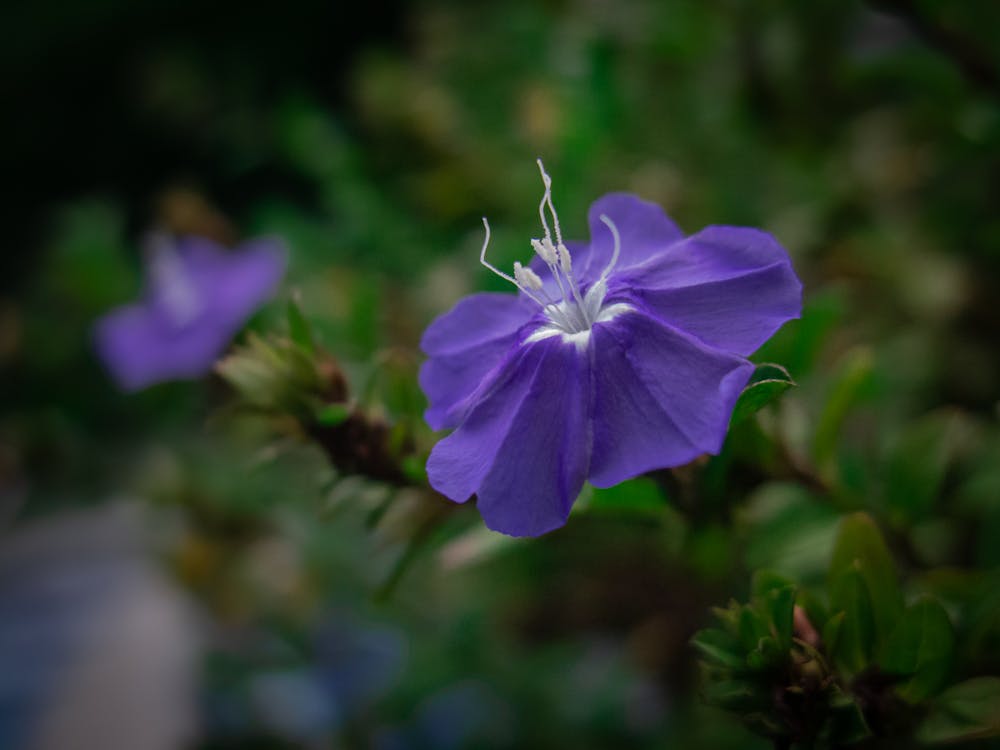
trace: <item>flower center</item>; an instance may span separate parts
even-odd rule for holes
[[[541,160],[537,159],[544,187],[544,193],[539,205],[539,214],[544,233],[544,238],[530,240],[535,253],[545,264],[552,276],[548,284],[531,268],[515,261],[513,277],[501,271],[486,261],[485,255],[490,238],[490,227],[484,216],[485,237],[481,252],[480,263],[514,285],[528,297],[540,305],[551,324],[532,335],[531,340],[539,333],[547,331],[546,335],[564,334],[568,336],[589,332],[594,323],[608,319],[606,313],[619,305],[602,307],[607,290],[607,279],[617,263],[620,252],[620,237],[616,225],[605,215],[598,217],[609,227],[614,239],[614,248],[611,259],[597,281],[582,295],[580,285],[574,275],[571,253],[563,241],[560,224],[552,201],[551,188],[552,182]],[[547,213],[551,217],[552,227],[550,228]]]

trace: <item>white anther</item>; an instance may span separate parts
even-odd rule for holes
[[[568,277],[572,274],[572,261],[570,253],[565,244],[560,243],[557,249],[559,261],[559,266],[563,273]]]
[[[555,265],[557,261],[556,249],[547,237],[542,239],[531,239],[531,245],[536,254],[548,265]]]
[[[525,267],[519,262],[514,262],[514,276],[520,285],[537,292],[543,288],[543,283],[540,277],[529,267]]]
[[[483,222],[485,230],[485,236],[481,251],[480,260],[481,264],[500,277],[506,280],[515,286],[538,304],[544,308],[547,306],[547,302],[532,293],[532,289],[526,286],[519,280],[501,271],[487,261],[485,257],[487,248],[491,237],[491,231],[487,219],[483,217]],[[515,275],[518,267],[516,264],[515,269]],[[522,269],[526,271],[531,269]]]

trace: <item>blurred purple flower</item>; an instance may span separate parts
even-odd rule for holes
[[[196,378],[208,372],[231,339],[256,309],[271,296],[284,272],[286,256],[283,244],[278,239],[256,239],[230,252],[206,238],[194,237],[173,238],[162,234],[153,234],[148,242],[146,262],[146,292],[142,301],[113,310],[98,320],[95,327],[95,344],[100,357],[123,391],[135,391],[161,381]]]
[[[551,180],[542,168],[545,191],[539,207],[545,237],[531,242],[536,256],[528,267],[515,263],[513,277],[501,272],[485,261],[489,224],[480,261],[519,288],[519,295],[484,293],[468,296],[430,325],[420,344],[430,358],[422,367],[419,380],[431,403],[425,417],[434,429],[457,428],[434,447],[426,467],[432,487],[458,503],[478,495],[478,508],[488,528],[515,536],[536,536],[563,525],[585,480],[604,488],[654,469],[676,466],[721,449],[735,402],[755,367],[745,359],[786,322],[801,313],[801,286],[785,251],[770,234],[752,228],[711,226],[687,238],[658,206],[627,194],[611,193],[594,202],[589,211],[590,243],[564,243],[551,198]]]

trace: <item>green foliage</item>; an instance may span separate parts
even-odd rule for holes
[[[6,118],[8,237],[0,261],[0,531],[13,535],[34,518],[127,496],[153,517],[157,552],[217,638],[199,687],[208,714],[201,748],[302,746],[273,714],[337,703],[339,720],[313,729],[308,745],[441,747],[427,725],[444,726],[452,747],[835,748],[996,742],[1000,664],[1000,354],[995,300],[1000,296],[1000,219],[996,210],[1000,4],[993,2],[567,2],[430,0],[373,8],[367,24],[336,24],[334,3],[299,3],[258,12],[184,0],[161,5],[153,22],[124,0],[20,5],[7,50],[19,108],[38,116]],[[510,540],[483,529],[470,505],[456,507],[428,495],[424,460],[433,443],[416,380],[421,329],[462,294],[505,286],[477,265],[482,215],[490,216],[497,265],[524,261],[537,226],[538,155],[549,165],[567,238],[586,239],[589,202],[609,190],[631,190],[661,205],[689,234],[710,223],[762,226],[787,248],[805,286],[803,318],[785,326],[753,356],[761,365],[738,402],[722,454],[604,490],[587,490],[567,527],[538,541]],[[117,394],[92,351],[93,318],[141,294],[140,239],[152,227],[232,239],[276,232],[288,241],[291,302],[267,307],[219,368],[221,378]],[[399,680],[362,705],[323,695],[254,703],[258,678],[277,667],[328,674],[309,643],[330,621],[391,622],[408,644]],[[489,686],[486,700],[446,703],[451,686]],[[709,708],[697,701],[689,660],[698,656]],[[693,639],[712,605],[739,597]]]
[[[909,525],[926,519],[931,515],[935,501],[939,498],[949,464],[969,437],[969,428],[957,413],[935,412],[908,425],[896,441],[886,461],[886,505],[889,516],[899,525]]]
[[[862,572],[859,568],[853,567],[841,572],[831,584],[830,589],[831,608],[836,616],[843,616],[836,627],[835,636],[830,652],[835,664],[849,674],[858,674],[871,662],[876,642],[876,630],[873,611],[874,603]]]
[[[826,502],[800,484],[785,481],[765,483],[747,497],[739,512],[738,523],[746,544],[745,559],[747,566],[752,570],[768,569],[806,581],[821,580],[826,573],[838,530],[840,515]]]
[[[850,353],[841,366],[830,387],[830,392],[824,402],[818,419],[813,442],[813,454],[817,464],[828,475],[833,474],[833,465],[836,457],[837,441],[843,424],[851,408],[862,399],[871,380],[874,364],[871,352],[863,347]]]
[[[778,398],[787,390],[795,384],[785,368],[779,365],[770,363],[758,365],[749,382],[740,395],[736,404],[730,421],[731,425],[735,425],[750,417]]]
[[[844,518],[830,564],[828,581],[832,613],[845,612],[845,619],[840,631],[837,650],[834,655],[840,665],[855,673],[862,669],[885,642],[902,614],[903,600],[894,562],[874,521],[867,514],[858,513]]]
[[[622,483],[610,488],[592,488],[578,503],[575,512],[589,512],[643,516],[660,518],[666,505],[662,491],[652,480],[639,478]]]
[[[314,356],[316,352],[316,346],[312,328],[303,313],[298,299],[292,297],[287,304],[287,320],[290,339],[309,356]]]
[[[237,349],[217,364],[216,369],[220,376],[229,383],[247,404],[265,412],[288,413],[298,416],[305,415],[321,409],[321,398],[325,385],[314,360],[297,342],[281,337],[262,337],[251,333],[245,345]]]
[[[953,686],[943,693],[933,702],[931,712],[918,729],[918,739],[928,743],[953,743],[958,741],[1000,737],[1000,677],[982,677],[969,680]]]
[[[750,604],[733,603],[716,613],[721,626],[700,631],[691,641],[702,657],[705,700],[738,716],[748,727],[784,746],[834,748],[879,736],[899,738],[913,732],[926,741],[944,740],[949,732],[988,732],[982,717],[979,700],[989,694],[988,685],[965,694],[958,685],[942,693],[954,668],[956,652],[953,623],[940,602],[926,593],[905,609],[894,562],[873,519],[864,513],[844,517],[830,559],[825,592],[828,608],[812,598],[812,594],[775,573],[757,572],[754,577]],[[916,717],[930,708],[929,718],[916,730]],[[955,717],[964,717],[965,724],[958,728]]]
[[[909,681],[900,685],[897,692],[910,702],[919,702],[936,694],[947,680],[953,661],[955,645],[953,627],[945,610],[937,600],[924,596],[907,608],[882,648],[879,660],[880,667],[889,674],[910,677]]]

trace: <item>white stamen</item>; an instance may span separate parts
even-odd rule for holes
[[[584,320],[587,325],[593,324],[584,307],[578,286],[572,274],[572,264],[570,254],[562,239],[560,223],[552,199],[552,179],[545,170],[542,160],[539,157],[536,161],[543,181],[544,191],[542,199],[539,205],[539,213],[545,234],[545,238],[541,242],[551,247],[555,262],[547,262],[558,285],[563,298],[570,296],[576,301],[584,316]],[[555,242],[553,247],[552,236],[545,215],[546,206],[551,216],[555,232]],[[567,282],[564,286],[559,270]],[[567,295],[567,286],[569,291]]]
[[[557,260],[557,255],[556,250],[549,239],[546,238],[541,240],[537,239],[531,239],[531,246],[538,256],[548,265],[554,265]]]
[[[480,256],[480,263],[497,275],[511,283],[533,300],[544,308],[547,303],[540,299],[513,277],[498,269],[487,261],[485,257],[487,248],[491,237],[491,231],[486,217],[482,218],[485,230],[485,235]]]
[[[543,285],[541,278],[529,267],[525,267],[519,262],[514,262],[514,277],[521,285],[534,291],[542,291]]]
[[[565,275],[570,276],[572,272],[572,259],[569,251],[565,244],[560,243],[557,249],[558,253],[559,263],[560,268]]]
[[[613,221],[607,215],[601,214],[599,218],[609,229],[612,233],[614,242],[613,254],[611,260],[602,273],[598,283],[604,283],[616,265],[619,258],[621,246],[619,231]]]
[[[491,236],[490,225],[484,216],[485,236],[480,255],[481,264],[515,286],[529,298],[541,306],[548,321],[527,337],[526,342],[533,342],[558,335],[567,343],[572,343],[581,349],[586,347],[594,324],[606,322],[631,309],[629,305],[621,303],[605,305],[604,301],[607,290],[607,279],[617,264],[621,250],[621,238],[616,225],[605,214],[599,217],[612,233],[614,246],[611,259],[599,278],[589,287],[584,298],[574,277],[571,253],[562,240],[561,229],[552,199],[552,180],[545,170],[542,161],[537,160],[544,187],[544,193],[538,208],[544,236],[530,241],[533,251],[545,263],[559,291],[554,300],[550,293],[556,293],[550,284],[549,289],[535,270],[518,262],[514,263],[513,276],[501,271],[486,260],[486,252]]]
[[[537,158],[537,163],[539,167],[545,189],[540,207],[540,213],[543,214],[542,219],[543,226],[545,227],[547,238],[549,235],[548,227],[545,221],[543,207],[547,205],[552,217],[556,241],[556,246],[562,246],[563,243],[559,221],[552,202],[551,191],[552,180],[545,170],[541,158]]]

